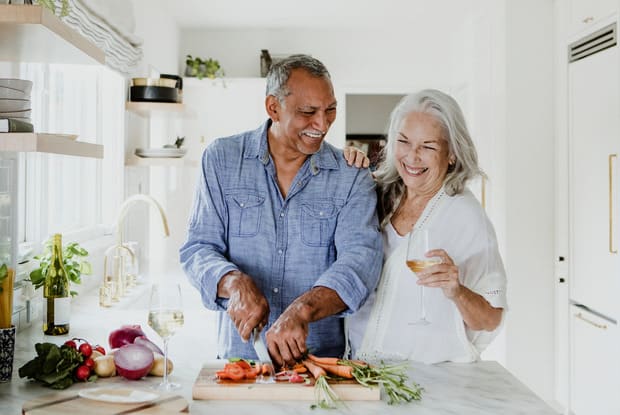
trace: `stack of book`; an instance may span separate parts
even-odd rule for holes
[[[31,103],[30,96],[32,88],[32,82],[27,80],[6,78],[0,78],[0,132],[33,132],[34,130],[31,120]]]

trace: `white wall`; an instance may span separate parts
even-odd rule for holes
[[[154,76],[160,73],[178,74],[177,61],[179,54],[179,31],[176,23],[161,8],[155,7],[149,0],[132,0],[136,22],[136,35],[144,39],[143,50],[144,55],[141,63],[133,72],[132,77]],[[136,204],[126,217],[127,230],[125,234],[127,240],[135,240],[139,242],[142,256],[142,271],[149,271],[153,274],[166,272],[166,263],[170,262],[174,266],[178,264],[178,254],[163,236],[162,225],[159,215],[146,204]],[[125,193],[126,197],[139,193],[149,194],[159,202],[168,216],[175,210],[174,203],[175,188],[179,181],[176,175],[164,168],[125,167],[126,180]],[[177,124],[164,122],[159,115],[151,119],[127,112],[126,124],[125,153],[128,158],[136,148],[160,147],[174,138],[181,130]],[[173,227],[170,232],[183,232],[179,227]]]
[[[553,369],[554,359],[554,264],[555,201],[554,182],[555,175],[554,120],[554,63],[553,0],[525,0],[517,2],[507,0],[506,5],[506,107],[505,139],[506,203],[505,215],[506,231],[505,262],[510,281],[508,294],[510,309],[507,324],[507,366],[512,372],[546,400],[552,400],[554,389]]]

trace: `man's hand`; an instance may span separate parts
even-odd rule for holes
[[[220,281],[218,285],[218,296],[225,298],[229,298],[227,312],[235,325],[243,341],[248,341],[253,329],[258,326],[262,328],[268,323],[269,311],[269,304],[250,276],[239,271],[235,271],[225,275]]]
[[[267,345],[270,353],[276,364],[281,365],[285,364],[292,365],[307,352],[306,342],[310,323],[346,310],[347,306],[335,291],[326,287],[316,287],[303,294],[294,301],[289,306],[269,329],[266,334]],[[325,343],[333,339],[324,339]]]
[[[266,334],[267,345],[271,355],[277,365],[281,366],[285,364],[292,366],[296,361],[300,360],[306,352],[306,341],[308,334],[308,323],[302,319],[289,307],[276,321],[269,329]]]

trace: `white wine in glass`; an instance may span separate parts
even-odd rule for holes
[[[164,345],[164,370],[163,381],[156,386],[157,389],[167,391],[178,389],[180,385],[168,381],[168,341],[184,323],[180,287],[178,283],[161,283],[152,285],[148,318],[148,325],[162,338]]]
[[[434,257],[426,257],[426,253],[432,249],[434,249],[431,245],[431,231],[427,228],[422,229],[413,229],[409,236],[406,263],[410,270],[415,273],[420,272],[426,268],[440,263],[442,259]],[[424,286],[420,286],[420,317],[417,321],[408,323],[414,325],[423,325],[431,323],[427,318],[424,299]]]

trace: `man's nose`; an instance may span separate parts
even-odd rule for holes
[[[330,126],[330,124],[327,115],[323,112],[317,111],[313,120],[313,127],[324,133],[326,133]]]

